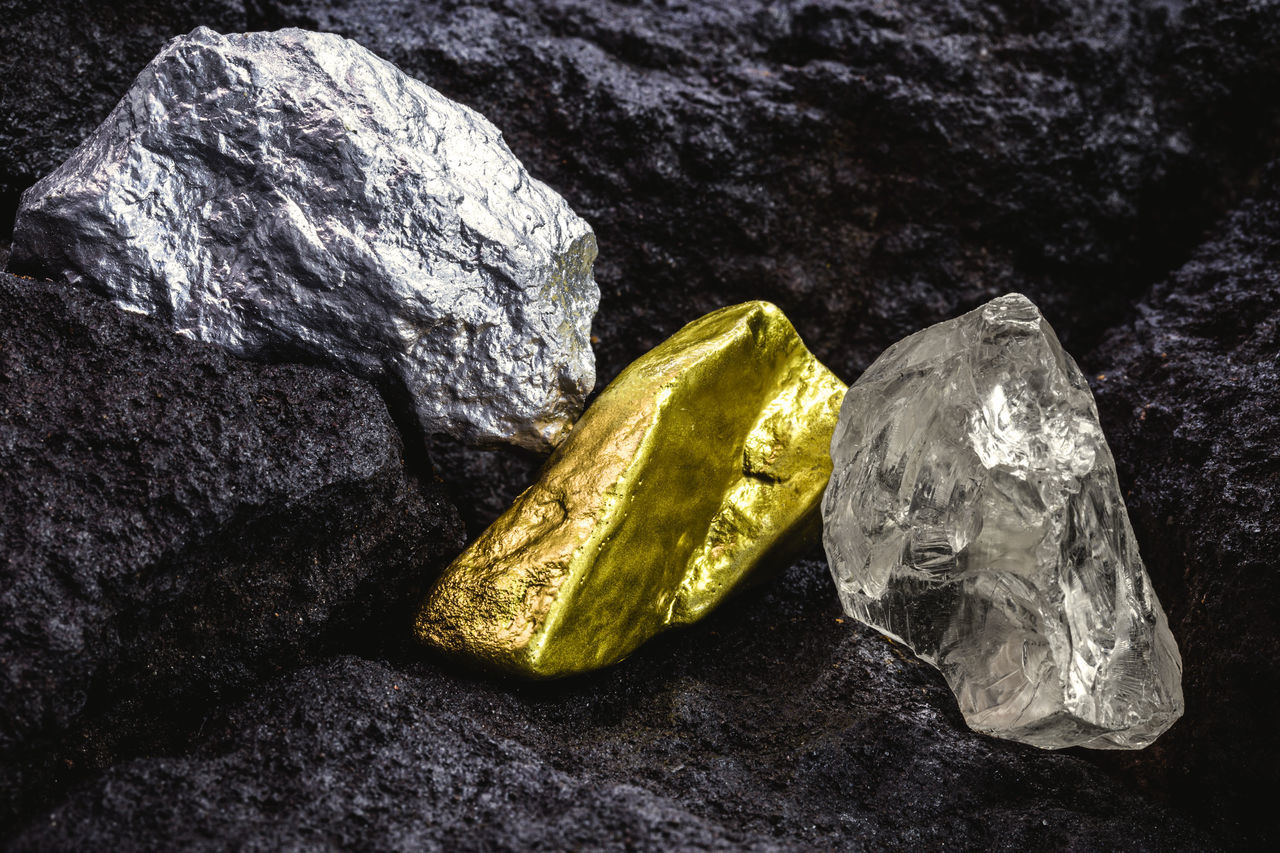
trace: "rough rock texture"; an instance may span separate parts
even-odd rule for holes
[[[406,634],[421,582],[461,546],[459,521],[437,486],[407,477],[395,428],[375,390],[360,380],[320,368],[261,366],[238,362],[212,347],[178,338],[157,324],[70,288],[0,275],[0,564],[0,818],[29,804],[52,777],[141,748],[156,749],[193,714],[265,675],[331,648],[376,648],[388,638]]]
[[[1140,556],[1092,395],[1083,375],[1034,304],[1020,294],[1008,294],[958,317],[919,331],[887,349],[845,394],[831,447],[833,472],[823,500],[823,543],[846,613],[905,644],[941,670],[974,730],[1047,748],[1139,749],[1150,744],[1183,714],[1182,660]]]
[[[1094,385],[1105,428],[1111,438],[1135,529],[1150,567],[1160,567],[1171,626],[1184,651],[1187,714],[1159,743],[1124,768],[1145,788],[1163,791],[1183,813],[1203,813],[1222,836],[1262,848],[1274,844],[1280,832],[1271,792],[1280,783],[1280,577],[1275,568],[1280,549],[1280,163],[1265,169],[1256,195],[1225,219],[1189,262],[1140,301],[1133,321],[1113,331],[1090,360],[1099,372]]]
[[[1027,293],[1049,314],[1070,350],[1083,353],[1149,284],[1185,260],[1197,233],[1225,211],[1273,143],[1280,77],[1280,20],[1273,3],[1244,0],[1031,0],[719,0],[676,2],[326,0],[124,0],[106,9],[87,0],[8,0],[0,37],[27,49],[0,56],[0,98],[15,120],[0,124],[0,223],[16,209],[18,193],[61,162],[102,120],[165,40],[203,23],[225,31],[300,26],[340,32],[495,121],[518,157],[593,224],[604,252],[595,270],[605,297],[595,323],[598,387],[691,319],[723,305],[759,297],[779,304],[820,359],[848,382],[891,342],[1011,289]],[[444,471],[475,534],[530,482],[536,467],[516,451],[491,458],[470,454]]]
[[[798,0],[599,2],[587,0],[420,3],[416,0],[260,0],[246,4],[254,26],[303,25],[346,34],[452,97],[464,99],[502,127],[513,149],[593,224],[603,251],[598,271],[607,304],[596,325],[602,382],[692,318],[726,304],[757,298],[778,303],[822,361],[849,380],[892,341],[1006,291],[1023,291],[1053,317],[1071,350],[1081,352],[1155,275],[1182,260],[1187,238],[1212,221],[1228,179],[1249,168],[1251,148],[1280,108],[1266,100],[1277,48],[1266,39],[1278,26],[1262,3],[1149,0]],[[1220,116],[1224,88],[1247,101],[1229,122]]]
[[[602,382],[691,319],[728,303],[761,297],[778,303],[825,364],[849,380],[893,340],[1009,290],[1025,291],[1055,319],[1070,350],[1082,352],[1156,275],[1182,261],[1192,237],[1220,211],[1271,140],[1272,84],[1280,81],[1272,4],[1230,0],[1092,0],[1080,4],[1053,0],[828,0],[669,2],[386,0],[254,0],[245,4],[168,1],[160,7],[136,0],[105,10],[82,0],[18,0],[0,23],[6,42],[30,45],[1,59],[13,123],[0,132],[0,180],[8,199],[59,163],[104,117],[165,39],[203,22],[225,31],[298,26],[339,32],[493,120],[531,171],[557,189],[595,228],[604,252],[596,271],[607,296],[596,326]]]
[[[94,288],[128,309],[157,316],[181,333],[250,357],[308,359],[341,367],[376,382],[406,402],[424,433],[446,433],[466,440],[549,449],[566,435],[596,379],[589,332],[600,295],[591,271],[597,248],[592,230],[555,192],[529,175],[488,121],[340,36],[292,29],[224,36],[202,27],[170,42],[136,79],[117,108],[67,160],[23,194],[14,226],[9,269]]]
[[[972,734],[951,707],[949,692],[934,670],[841,615],[824,563],[805,560],[769,589],[726,607],[684,635],[658,639],[616,669],[539,691],[468,678],[425,664],[397,665],[347,658],[283,677],[206,727],[203,741],[190,756],[141,760],[120,765],[28,828],[12,848],[280,849],[295,845],[363,849],[691,849],[1102,849],[1171,850],[1212,848],[1212,842],[1175,816],[1155,810],[1085,761]]]
[[[23,49],[7,51],[0,61],[0,100],[6,120],[0,123],[0,227],[8,234],[21,192],[61,163],[113,109],[138,73],[171,38],[203,25],[219,30],[244,29],[244,4],[238,0],[129,0],[105,5],[94,0],[5,0],[0,18],[0,42]]]
[[[849,382],[891,342],[1005,292],[1023,291],[1047,312],[1072,352],[1087,352],[1146,285],[1183,261],[1198,232],[1225,210],[1275,137],[1271,128],[1280,111],[1271,94],[1280,84],[1280,18],[1271,2],[1134,0],[892,0],[605,2],[586,0],[418,3],[414,0],[265,0],[247,4],[253,27],[298,25],[342,32],[496,121],[519,157],[593,223],[603,251],[595,271],[604,297],[595,323],[598,387],[691,319],[726,304],[760,298],[778,303],[819,358]],[[532,478],[516,453],[497,463],[472,456],[468,473],[446,472],[474,529],[468,504],[480,502],[491,520]],[[527,475],[496,494],[483,472],[494,467]]]
[[[165,40],[203,23],[226,32],[317,25],[341,32],[495,121],[517,156],[595,226],[601,247],[597,358],[601,383],[687,322],[719,306],[758,297],[779,303],[818,357],[848,382],[892,341],[1012,289],[1030,294],[1077,356],[1107,336],[1107,350],[1080,358],[1086,373],[1112,375],[1109,363],[1127,352],[1145,367],[1118,393],[1097,382],[1098,399],[1147,567],[1184,653],[1188,714],[1153,746],[1139,753],[1087,756],[1120,780],[1131,820],[1171,821],[1158,804],[1169,803],[1226,845],[1275,848],[1280,832],[1271,803],[1257,804],[1280,763],[1274,737],[1275,628],[1266,605],[1277,600],[1264,560],[1278,549],[1262,511],[1277,488],[1265,444],[1251,442],[1273,409],[1266,385],[1246,389],[1217,356],[1274,339],[1264,273],[1187,298],[1172,289],[1143,309],[1166,318],[1170,361],[1186,342],[1184,365],[1166,376],[1127,326],[1135,301],[1189,260],[1205,232],[1249,194],[1280,140],[1280,12],[1274,0],[642,0],[343,0],[122,0],[4,0],[0,12],[0,214],[12,214],[19,192],[63,160],[104,117]],[[1008,836],[1065,847],[1109,846],[1100,831],[1074,843],[1060,800],[1087,814],[1112,814],[1114,788],[1067,756],[1043,756],[987,775],[946,751],[947,731],[985,749],[1020,749],[967,736],[939,677],[919,666],[926,692],[870,689],[839,713],[848,730],[816,726],[808,692],[752,712],[778,717],[779,751],[761,736],[747,759],[771,791],[785,783],[787,760],[804,760],[819,772],[792,796],[818,804],[784,810],[767,798],[735,804],[736,784],[717,801],[724,818],[800,834],[800,814],[844,815],[849,791],[907,839],[934,831],[893,793],[915,778],[914,800],[937,813],[982,785],[999,820],[1029,820]],[[736,609],[722,621],[658,642],[687,652],[703,674],[694,682],[637,679],[641,657],[602,677],[610,703],[563,700],[574,738],[591,748],[558,768],[576,774],[634,741],[666,743],[671,729],[651,725],[666,714],[684,721],[667,763],[634,763],[640,773],[686,764],[696,770],[672,795],[702,801],[709,773],[757,716],[733,717],[745,652],[776,654],[769,688],[784,697],[805,675],[810,656],[850,633],[847,623],[747,621],[760,645],[728,644]],[[534,477],[539,461],[526,451],[482,456],[440,443],[431,453],[476,534]],[[1275,226],[1266,204],[1217,225],[1223,272]],[[886,741],[877,741],[855,713],[879,709]],[[833,590],[826,584],[807,593],[834,619]],[[1052,762],[1054,798],[1038,797],[1043,760]],[[169,806],[160,798],[130,807],[139,820]],[[507,688],[491,687],[476,701],[501,706]],[[857,823],[845,823],[839,846],[856,845]],[[959,766],[966,772],[936,786],[933,774]],[[334,794],[331,805],[356,810],[358,800]],[[531,699],[532,733],[545,705]],[[880,667],[868,664],[856,677],[874,680]]]

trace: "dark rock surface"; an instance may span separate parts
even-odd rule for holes
[[[1043,309],[1071,352],[1086,352],[1148,286],[1185,260],[1199,233],[1230,206],[1275,141],[1280,106],[1271,95],[1280,85],[1280,17],[1273,3],[1146,0],[1005,0],[793,0],[789,2],[600,2],[589,0],[418,3],[414,0],[265,0],[247,5],[250,26],[295,25],[342,32],[493,120],[531,171],[560,191],[597,230],[602,303],[595,325],[599,386],[689,320],[725,304],[759,297],[781,305],[816,355],[849,382],[892,341],[1013,289],[1027,293]],[[486,505],[477,521],[494,517],[528,481],[493,494],[484,471],[527,467],[509,455],[476,463],[475,476],[451,475],[462,506]]]
[[[8,47],[0,61],[0,166],[0,227],[8,237],[21,191],[57,166],[108,115],[136,76],[170,37],[204,24],[219,31],[243,28],[244,14],[241,0],[123,0],[109,4],[86,0],[5,0],[0,6],[0,42]]]
[[[768,590],[739,600],[691,631],[651,645],[614,670],[542,690],[453,675],[429,663],[389,664],[347,657],[282,677],[206,727],[204,740],[190,755],[123,763],[28,828],[13,849],[249,848],[254,849],[722,849],[1203,849],[1209,842],[1177,818],[1158,812],[1084,761],[968,733],[935,671],[869,631],[842,622],[824,563],[800,562]]]
[[[1163,792],[1182,813],[1202,813],[1221,836],[1265,847],[1276,842],[1278,821],[1270,793],[1280,784],[1280,575],[1274,568],[1280,549],[1280,164],[1264,171],[1257,194],[1226,219],[1190,261],[1138,303],[1135,320],[1113,331],[1090,360],[1101,372],[1094,384],[1125,487],[1130,514],[1149,566],[1160,573],[1161,595],[1184,657],[1185,718],[1148,751],[1117,763],[1145,788]]]
[[[1022,289],[1047,311],[1070,349],[1083,352],[1150,282],[1183,261],[1194,237],[1221,213],[1274,139],[1280,25],[1268,2],[1145,0],[831,0],[667,2],[387,0],[121,3],[108,10],[86,1],[8,2],[0,35],[27,48],[0,58],[8,123],[0,140],[0,195],[10,216],[19,191],[59,162],[105,115],[166,38],[202,23],[225,29],[300,26],[340,32],[492,119],[531,170],[566,196],[595,225],[602,249],[597,274],[606,293],[597,323],[602,382],[688,320],[730,301],[764,297],[778,303],[829,366],[850,379],[894,339],[1008,290]]]
[[[285,676],[156,757],[120,764],[28,829],[28,846],[120,839],[226,837],[267,848],[287,840],[413,847],[415,840],[516,846],[695,845],[1122,847],[1276,846],[1280,825],[1256,797],[1276,774],[1276,588],[1267,558],[1276,552],[1276,279],[1274,161],[1280,133],[1280,4],[1269,0],[650,0],[438,0],[168,0],[164,2],[0,1],[0,95],[0,218],[10,216],[20,190],[58,162],[101,120],[165,39],[202,23],[224,30],[308,26],[347,34],[502,127],[515,153],[597,229],[602,302],[595,328],[601,382],[686,322],[717,306],[754,297],[779,303],[820,358],[848,381],[898,337],[1015,288],[1034,298],[1095,383],[1142,551],[1186,661],[1187,716],[1144,753],[1049,755],[969,735],[933,671],[899,660],[895,648],[835,620],[835,598],[818,565],[806,565],[700,628],[665,638],[613,672],[533,692],[374,653]],[[540,464],[530,453],[481,454],[437,442],[430,452],[473,534],[507,505]]]
[[[407,622],[422,582],[461,547],[461,524],[438,486],[409,479],[402,464],[399,437],[378,394],[364,382],[320,368],[244,364],[77,290],[0,274],[0,574],[0,813],[12,816],[62,775],[144,748],[153,751],[208,705],[274,672],[336,647],[374,649],[407,633]]]

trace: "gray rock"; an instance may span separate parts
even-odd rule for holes
[[[461,523],[435,483],[413,478],[402,464],[400,440],[379,394],[363,380],[323,368],[242,363],[214,347],[181,339],[149,318],[134,316],[77,289],[0,274],[0,675],[0,827],[84,771],[128,755],[172,747],[209,707],[282,668],[335,648],[374,650],[406,634],[421,585],[461,548]]]
[[[591,271],[596,252],[594,233],[553,190],[529,176],[488,121],[342,37],[294,30],[224,36],[200,28],[171,42],[141,74],[112,114],[63,164],[24,193],[17,214],[10,267],[98,289],[126,308],[158,316],[181,333],[254,357],[298,357],[333,364],[379,382],[397,398],[406,394],[422,428],[482,443],[507,442],[541,450],[555,445],[571,425],[596,379],[589,330],[600,296]]]
[[[929,327],[893,345],[848,389],[831,445],[834,472],[823,500],[824,545],[845,609],[850,615],[904,643],[942,671],[971,727],[979,731],[1053,749],[1074,746],[1133,749],[1148,745],[1182,715],[1181,658],[1141,559],[1089,387],[1037,308],[1021,294],[1008,294],[957,318]]]

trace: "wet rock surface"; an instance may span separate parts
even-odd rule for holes
[[[156,323],[69,288],[0,274],[0,589],[0,805],[6,818],[38,801],[40,790],[132,750],[161,748],[215,702],[277,671],[333,649],[395,643],[397,619],[407,626],[422,579],[461,547],[461,523],[438,486],[406,475],[398,435],[376,390],[360,380],[324,369],[296,366],[266,367],[237,362],[211,347],[178,338]]]
[[[1274,846],[1280,828],[1257,799],[1276,776],[1276,593],[1266,559],[1275,552],[1272,374],[1275,351],[1271,237],[1279,226],[1264,169],[1279,142],[1280,16],[1274,3],[1236,0],[1034,0],[800,0],[770,3],[407,2],[94,3],[4,2],[0,87],[0,213],[10,217],[20,191],[57,164],[99,123],[166,39],[202,23],[226,32],[294,25],[339,31],[493,121],[532,174],[553,186],[597,230],[602,301],[595,325],[599,386],[689,320],[723,305],[758,297],[778,303],[819,358],[849,382],[892,341],[1012,289],[1032,296],[1092,380],[1143,556],[1184,656],[1187,715],[1153,746],[1135,755],[1054,756],[968,734],[939,676],[849,624],[836,625],[836,597],[820,566],[793,570],[753,604],[731,605],[722,621],[668,637],[615,671],[534,695],[394,658],[286,674],[212,730],[194,726],[168,756],[119,764],[57,811],[86,838],[140,838],[170,815],[207,829],[219,819],[196,795],[221,777],[297,816],[285,826],[339,820],[307,804],[322,793],[350,837],[371,839],[384,811],[361,812],[361,802],[433,804],[441,824],[460,829],[470,814],[513,829],[474,837],[570,843],[548,829],[569,806],[534,784],[484,787],[457,780],[502,778],[511,766],[553,767],[570,793],[591,779],[582,837],[606,843],[775,843],[907,846],[946,830],[973,844],[1094,848],[1121,838],[1137,847]],[[486,455],[438,443],[431,456],[474,536],[532,480],[540,459],[523,451]],[[421,703],[367,732],[355,728],[357,699],[266,730],[269,705],[354,679],[351,666],[418,680]],[[440,771],[372,794],[333,745],[418,772],[438,754]],[[786,619],[745,618],[750,608],[793,594],[806,603]],[[77,838],[44,815],[28,824],[28,845]],[[438,724],[439,754],[394,728],[409,719]],[[270,839],[288,830],[246,820],[236,839]],[[492,750],[477,734],[495,719],[512,724]],[[255,756],[278,755],[277,774],[245,772]],[[498,792],[468,813],[455,807],[450,784],[465,798]],[[289,776],[300,766],[319,769],[311,782]],[[845,686],[805,689],[821,675]]]

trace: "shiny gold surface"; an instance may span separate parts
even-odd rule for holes
[[[581,418],[564,444],[550,457],[538,481],[446,570],[423,604],[414,629],[423,641],[491,667],[531,677],[554,677],[598,668],[619,661],[660,630],[699,619],[756,570],[776,563],[818,538],[818,504],[831,470],[828,449],[845,386],[807,351],[788,319],[771,303],[754,302],[722,309],[693,322],[624,370]]]

